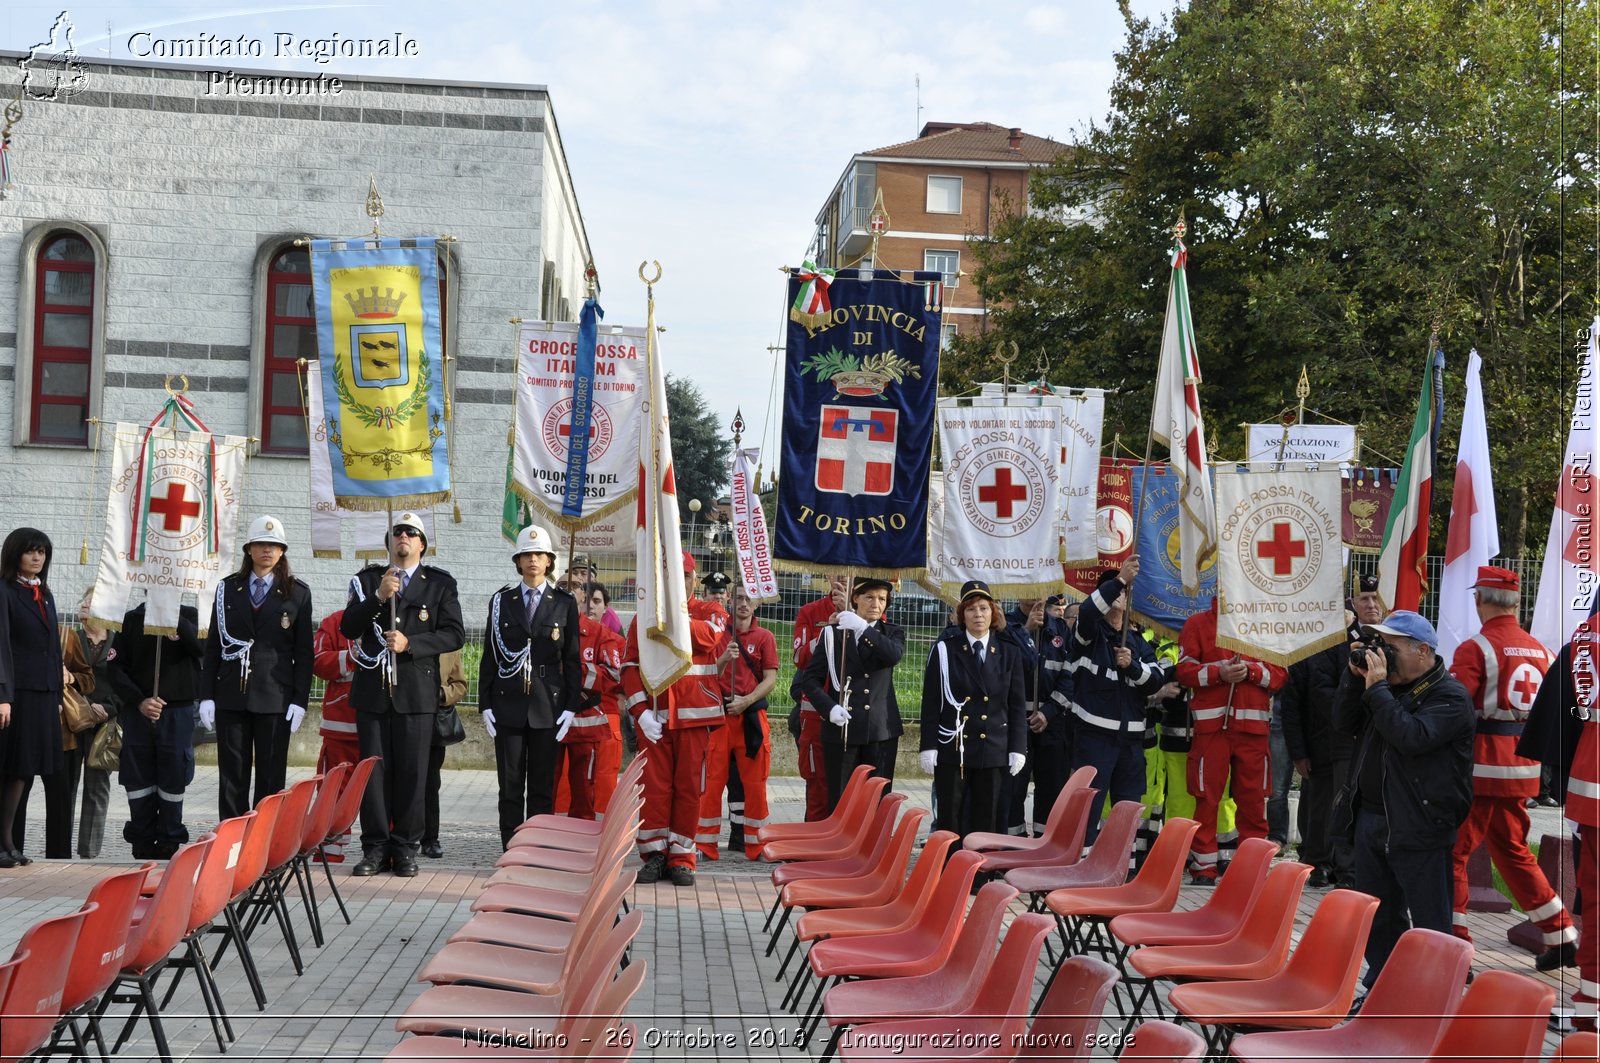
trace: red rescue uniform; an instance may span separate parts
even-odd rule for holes
[[[313,673],[325,681],[321,710],[320,735],[322,742],[316,771],[323,773],[341,763],[355,764],[360,758],[354,709],[348,701],[354,668],[349,653],[350,641],[338,630],[343,613],[341,608],[319,623],[313,639]],[[347,832],[325,848],[330,862],[341,862],[350,836]]]
[[[721,833],[721,801],[731,763],[737,771],[744,790],[743,802],[729,805],[729,818],[743,832],[745,856],[757,860],[762,848],[756,836],[769,820],[767,789],[771,760],[770,732],[766,709],[753,707],[740,714],[730,713],[722,730],[721,754],[714,739],[708,761],[707,784],[703,802],[699,851],[715,860]],[[779,664],[774,635],[753,619],[749,630],[732,633],[739,646],[731,662],[721,668],[722,689],[727,699],[748,695],[760,684],[766,670],[777,671]],[[752,727],[759,727],[759,745],[755,744]]]
[[[794,710],[800,714],[800,731],[797,741],[800,773],[806,784],[805,821],[816,821],[826,817],[829,805],[821,735],[822,717],[806,700],[800,699]],[[812,656],[818,634],[839,609],[830,594],[805,605],[798,612],[793,630],[793,659],[796,675],[803,670]]]
[[[625,640],[601,624],[580,613],[579,622],[582,681],[579,710],[557,751],[556,768],[557,790],[555,808],[575,818],[593,820],[613,793],[620,759],[620,727],[613,733]],[[602,787],[609,761],[610,785]],[[608,756],[604,755],[612,744],[617,748]]]

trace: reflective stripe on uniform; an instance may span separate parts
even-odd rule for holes
[[[321,725],[321,731],[335,733],[346,733],[353,734],[357,732],[357,725],[353,722],[346,723],[346,722],[324,719]]]
[[[674,855],[688,855],[696,852],[694,840],[676,833],[669,833],[669,852]]]
[[[1559,930],[1543,933],[1543,943],[1548,946],[1552,946],[1578,941],[1578,932],[1575,926],[1568,926]]]
[[[126,796],[128,800],[132,800],[152,795],[157,792],[157,788],[153,786],[136,789],[127,789]]]
[[[1564,906],[1559,896],[1553,896],[1549,901],[1530,910],[1525,911],[1525,915],[1530,921],[1538,922],[1549,918],[1564,910]]]
[[[1480,763],[1473,763],[1473,776],[1481,778],[1508,779],[1539,778],[1541,774],[1541,765],[1537,763],[1525,765],[1496,765]]]
[[[714,663],[709,664],[692,664],[686,674],[689,675],[707,675],[714,676],[718,674],[719,666]]]
[[[1600,783],[1591,782],[1570,776],[1568,786],[1568,793],[1591,799],[1600,800]]]
[[[180,791],[176,793],[169,792],[158,788],[157,791],[159,797],[163,800],[178,803],[182,803],[184,799],[184,792]]]
[[[718,719],[725,715],[722,705],[714,705],[716,706],[680,708],[675,711],[678,719],[689,720]]]

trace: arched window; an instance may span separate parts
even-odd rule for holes
[[[317,343],[308,250],[291,246],[279,251],[268,265],[265,307],[265,336],[261,395],[260,450],[270,454],[306,454],[308,446],[306,410],[299,359],[308,359],[308,370],[317,364]]]
[[[25,239],[20,303],[14,439],[16,443],[87,447],[90,442],[88,420],[98,414],[104,344],[105,246],[89,230],[65,223],[53,223],[37,228]]]

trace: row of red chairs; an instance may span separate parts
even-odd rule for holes
[[[1044,995],[1031,1025],[1027,1016],[1039,955],[1054,926],[1047,916],[1019,914],[1001,931],[1018,888],[1003,882],[988,882],[967,907],[973,884],[988,857],[974,850],[951,852],[957,836],[934,831],[912,865],[914,840],[926,810],[905,808],[903,795],[883,795],[884,783],[861,768],[850,778],[834,815],[818,823],[772,825],[759,833],[765,857],[784,861],[772,874],[778,893],[767,924],[783,913],[767,949],[770,955],[795,909],[794,941],[777,976],[782,980],[791,959],[810,944],[784,998],[784,1007],[799,1013],[808,986],[813,988],[801,1022],[806,1042],[824,1020],[833,1028],[823,1059],[917,1059],[954,1033],[963,1041],[959,1055],[1010,1059],[1087,1058],[1118,972],[1106,963],[1084,957],[1069,961]],[[1204,1042],[1192,1033],[1158,1021],[1138,1029],[1124,1058],[1197,1059]],[[1123,848],[1117,873],[1125,877],[1132,832],[1125,841],[1109,840],[1104,853]],[[1070,784],[1082,792],[1088,779],[1080,774]]]
[[[643,922],[642,912],[628,911],[625,899],[638,873],[627,859],[641,819],[643,754],[624,771],[599,823],[552,815],[531,817],[515,834],[493,875],[471,905],[474,914],[423,967],[417,980],[431,983],[396,1021],[396,1029],[409,1034],[386,1058],[393,1060],[628,1060],[640,1039],[635,1026],[622,1020],[627,1006],[644,981],[646,963],[629,959],[628,951]]]
[[[122,1048],[144,1016],[148,1019],[158,1053],[165,1062],[172,1058],[160,1012],[172,1002],[184,970],[194,970],[220,1051],[235,1037],[213,973],[223,952],[206,957],[205,935],[215,931],[237,946],[259,1010],[267,1002],[249,946],[244,913],[255,904],[277,905],[291,950],[295,950],[280,883],[287,875],[310,877],[310,861],[354,822],[375,757],[354,767],[342,765],[263,800],[258,809],[224,821],[192,843],[180,847],[162,870],[151,864],[105,876],[92,887],[84,905],[74,913],[41,921],[26,931],[9,961],[0,965],[0,1058],[18,1059],[46,1047],[54,1053],[70,1038],[72,1055],[88,1058],[90,1037],[103,1061]],[[132,1005],[119,1035],[108,1053],[101,1021],[114,1003]],[[322,944],[313,895],[304,891],[308,914]],[[164,996],[157,1002],[158,982],[171,971]]]

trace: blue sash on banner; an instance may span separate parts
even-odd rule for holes
[[[939,366],[940,310],[934,287],[942,278],[938,272],[916,272],[909,281],[890,271],[867,272],[840,269],[810,309],[792,312],[787,334],[782,456],[773,551],[775,559],[825,568],[854,568],[859,574],[923,568],[926,563],[928,484]],[[791,273],[787,301],[795,304],[802,281]]]
[[[1200,570],[1200,588],[1193,595],[1184,591],[1178,557],[1179,541],[1178,525],[1181,503],[1177,480],[1165,463],[1132,468],[1133,509],[1140,519],[1136,547],[1141,566],[1132,591],[1131,605],[1134,616],[1175,640],[1188,616],[1208,609],[1216,588],[1216,569],[1214,556]]]
[[[574,371],[573,404],[562,515],[574,518],[582,517],[585,497],[584,490],[590,440],[598,325],[598,319],[604,317],[604,311],[592,296],[585,300],[581,313]]]

